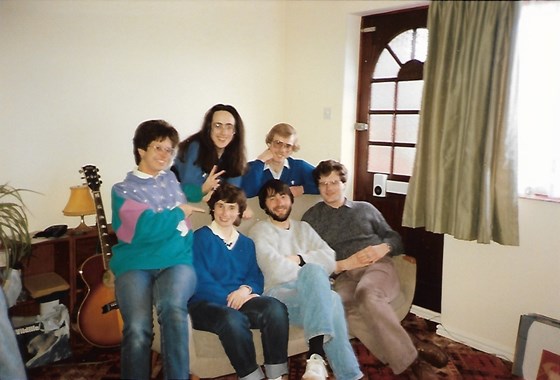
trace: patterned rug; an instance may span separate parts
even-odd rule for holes
[[[471,380],[494,379],[522,379],[511,374],[512,363],[492,355],[487,354],[440,336],[435,333],[436,324],[425,320],[413,314],[409,314],[403,321],[403,325],[409,333],[413,334],[421,340],[436,344],[445,350],[449,356],[449,362],[447,366],[436,370],[438,377],[445,379],[465,379]],[[72,357],[59,362],[29,370],[29,380],[112,380],[119,379],[119,349],[100,349],[89,346],[78,338],[78,334],[75,334]],[[353,339],[352,344],[364,373],[368,379],[390,380],[395,379],[417,379],[410,369],[397,376],[393,374],[391,370],[377,359],[357,340]],[[302,354],[290,358],[289,364],[290,372],[289,380],[300,380],[305,369],[306,357]],[[234,375],[217,378],[217,380],[233,380],[238,378]],[[161,372],[157,375],[156,380],[164,379]]]

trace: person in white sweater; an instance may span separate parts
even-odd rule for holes
[[[265,278],[264,295],[275,297],[284,303],[288,309],[290,324],[303,327],[309,347],[307,366],[302,380],[322,380],[328,377],[324,358],[326,357],[334,374],[337,379],[352,380],[362,379],[363,375],[348,337],[347,327],[343,307],[339,295],[331,289],[329,276],[335,269],[335,253],[306,222],[295,221],[289,218],[294,198],[288,185],[279,180],[273,179],[265,183],[259,193],[259,205],[268,215],[269,219],[256,223],[248,233],[255,243],[258,264]]]

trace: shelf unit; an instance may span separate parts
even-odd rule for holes
[[[33,239],[31,255],[23,261],[22,278],[24,290],[26,279],[30,276],[46,273],[53,272],[61,276],[69,285],[69,289],[60,301],[66,305],[72,318],[74,318],[87,290],[79,272],[81,265],[87,258],[100,252],[97,227],[93,226],[91,230],[79,235],[73,235],[70,228],[66,234],[59,238],[47,238]],[[29,299],[19,302],[10,309],[10,314],[22,316],[39,314],[39,303],[30,297]],[[111,231],[110,237],[115,238]]]

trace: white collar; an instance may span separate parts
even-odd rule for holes
[[[283,167],[287,168],[289,169],[290,167],[287,157],[284,161],[284,163]],[[266,163],[264,165],[263,171],[268,169],[272,171],[271,172],[273,171],[271,167]]]
[[[227,248],[231,250],[235,244],[239,237],[239,233],[234,227],[231,236],[226,238],[223,230],[219,225],[219,224],[214,221],[213,220],[209,226],[209,227],[213,233],[217,236],[222,239]]]
[[[263,170],[263,171],[268,170],[269,170],[273,177],[273,178],[278,179],[280,179],[281,176],[284,168],[290,169],[288,168],[290,168],[288,160],[287,161],[287,157],[284,161],[284,165],[283,166],[279,172],[276,172],[271,166],[266,163],[265,164]]]
[[[141,171],[140,171],[138,167],[137,167],[132,170],[133,175],[134,175],[142,179],[148,179],[157,177],[165,172],[163,170],[158,173],[158,174],[154,176]]]

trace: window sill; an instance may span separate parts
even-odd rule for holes
[[[520,198],[525,199],[543,201],[555,203],[560,203],[560,198],[555,198],[544,195],[539,195],[533,194],[535,195],[519,195]]]

